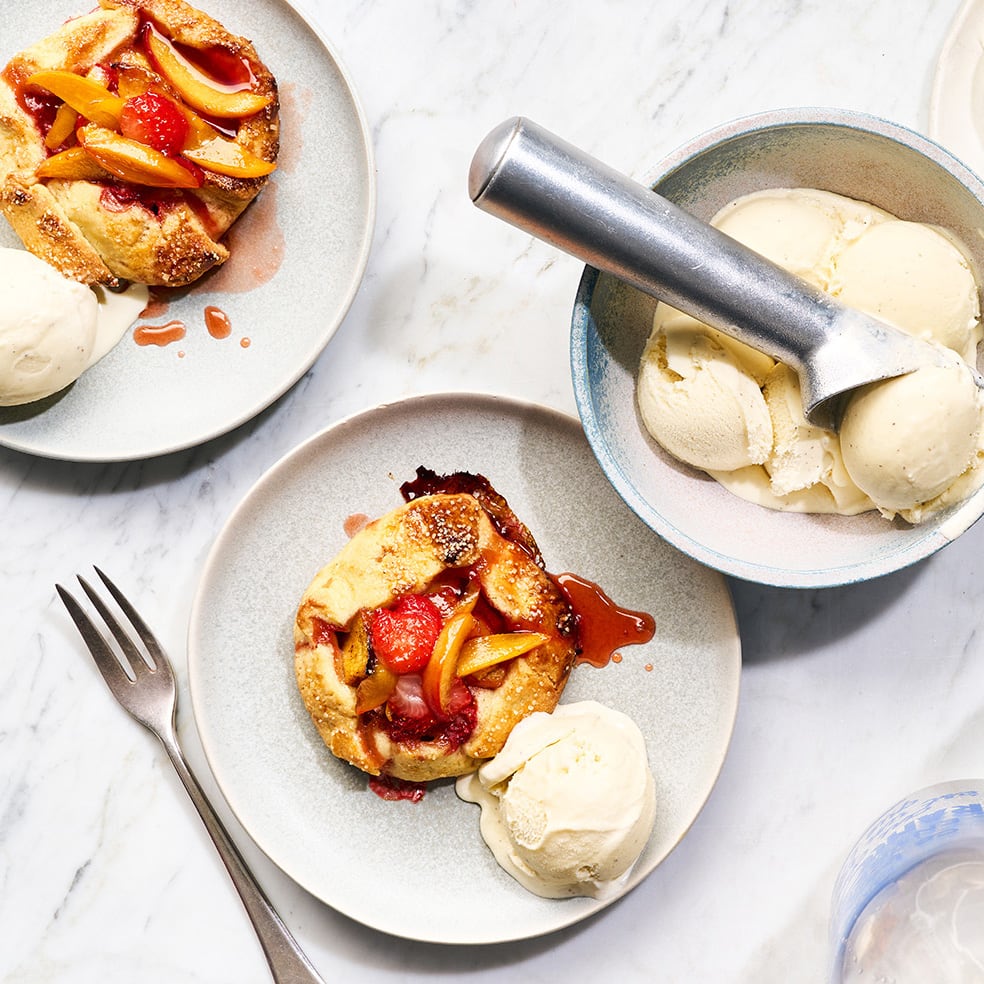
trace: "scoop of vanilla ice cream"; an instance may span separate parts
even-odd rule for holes
[[[624,882],[649,839],[655,820],[655,792],[644,740],[637,726],[628,716],[591,700],[557,707],[553,713],[536,712],[517,724],[500,753],[474,773],[460,778],[455,785],[460,798],[481,805],[481,833],[500,865],[529,891],[549,899],[580,895],[603,897],[610,895]]]
[[[795,275],[826,290],[834,279],[840,251],[867,233],[875,225],[892,218],[890,214],[873,206],[821,190],[777,188],[759,191],[741,197],[723,207],[712,219],[713,225]]]
[[[966,257],[941,231],[926,225],[898,220],[882,223],[845,249],[838,261],[836,281],[832,291],[844,304],[864,311],[914,335],[950,348],[971,364],[976,364],[976,350],[982,334],[977,284]]]
[[[834,456],[838,455],[836,435],[811,424],[805,417],[798,378],[795,373],[785,365],[777,364],[765,383],[763,390],[773,423],[774,443],[768,466],[772,491],[779,496],[804,489],[823,481],[831,470]]]
[[[22,249],[0,248],[0,406],[12,406],[36,401],[61,391],[112,349],[145,307],[149,298],[149,289],[143,284],[130,284],[125,291],[110,292],[99,286],[91,288],[64,277],[41,259]]]
[[[843,446],[845,435],[816,428],[805,419],[797,374],[762,355],[753,363],[749,348],[684,315],[667,316],[661,303],[656,309],[652,333],[641,360],[637,383],[640,416],[649,433],[672,455],[703,469],[736,495],[776,510],[853,514],[872,509],[916,523],[972,493],[984,480],[983,452],[974,447],[974,411],[966,385],[955,388],[932,411],[933,376],[881,390],[872,423],[847,425],[854,447],[850,454]],[[710,224],[842,301],[951,351],[972,366],[982,337],[978,287],[966,256],[945,232],[932,226],[903,221],[872,205],[820,190],[779,188],[748,194],[723,207]],[[915,404],[902,425],[916,430],[893,435],[894,451],[878,452],[875,446],[885,438],[891,392],[917,392],[926,400],[919,409],[942,430],[932,449],[914,420]],[[760,387],[770,426],[761,423],[761,407],[748,385],[751,379]],[[869,416],[860,409],[876,402],[875,396],[856,401],[855,420]],[[937,491],[929,476],[950,476],[950,485]],[[944,460],[915,465],[918,454],[942,455]],[[672,327],[687,330],[673,343]],[[763,446],[770,429],[771,447]],[[716,424],[707,414],[721,414]],[[887,499],[875,494],[888,489]]]
[[[87,286],[65,278],[45,262],[25,250],[5,248],[0,251],[0,405],[8,406],[31,402],[56,393],[75,380],[88,366],[97,336],[97,298]]]
[[[936,510],[931,505],[960,478],[980,468],[984,401],[968,366],[954,355],[950,365],[925,367],[914,372],[865,386],[852,395],[841,418],[840,439],[845,465],[857,485],[866,492],[885,516],[922,517]]]
[[[650,337],[641,361],[637,384],[637,401],[644,425],[657,442],[676,458],[701,469],[730,470],[764,462],[772,448],[772,424],[759,383],[738,361],[733,349],[727,348],[705,331],[684,326],[660,326]]]

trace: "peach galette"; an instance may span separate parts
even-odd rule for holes
[[[545,569],[534,538],[484,477],[462,473],[444,477],[420,468],[416,480],[401,487],[406,502],[360,530],[314,578],[303,595],[295,621],[295,671],[302,698],[324,742],[334,754],[370,774],[417,782],[468,773],[498,752],[516,723],[535,711],[551,711],[557,703],[577,656],[575,616],[564,594]]]
[[[99,8],[69,20],[47,37],[17,53],[0,74],[0,209],[27,248],[72,279],[114,286],[122,281],[171,286],[185,286],[228,258],[228,249],[219,240],[260,190],[275,167],[279,148],[279,107],[276,82],[250,42],[182,0],[99,0]]]

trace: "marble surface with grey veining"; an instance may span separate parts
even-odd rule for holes
[[[502,393],[574,412],[568,360],[568,325],[581,264],[477,211],[466,196],[468,161],[484,134],[507,116],[525,114],[621,170],[640,178],[665,154],[698,133],[729,119],[777,107],[829,105],[865,111],[925,132],[932,76],[958,0],[928,4],[834,0],[640,0],[483,3],[447,0],[306,0],[300,8],[330,43],[352,77],[370,128],[379,183],[375,237],[366,275],[348,317],[311,370],[278,403],[232,433],[193,450],[141,462],[101,465],[58,462],[0,449],[0,599],[0,980],[20,984],[157,984],[267,981],[266,964],[229,881],[159,746],[112,703],[54,594],[53,585],[98,562],[135,600],[174,658],[181,688],[180,734],[187,752],[273,901],[326,980],[386,982],[455,977],[487,981],[669,981],[693,984],[813,984],[823,979],[829,897],[836,871],[853,839],[882,808],[926,782],[984,773],[984,641],[978,629],[984,598],[984,524],[914,568],[854,587],[799,592],[731,582],[743,644],[742,690],[734,738],[719,781],[687,838],[638,889],[588,922],[541,939],[477,948],[417,944],[368,930],[304,894],[256,850],[223,805],[206,766],[187,698],[185,639],[195,586],[208,548],[237,502],[267,468],[306,437],[348,414],[411,394],[452,389]]]

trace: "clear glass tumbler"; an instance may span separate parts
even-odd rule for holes
[[[831,956],[830,984],[984,984],[984,779],[941,783],[906,796],[872,823],[851,850],[834,885],[830,930]]]

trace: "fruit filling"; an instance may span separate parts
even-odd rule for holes
[[[40,179],[117,180],[146,188],[181,189],[197,188],[207,182],[207,173],[239,179],[263,178],[274,170],[277,165],[258,156],[235,139],[239,124],[269,107],[275,96],[255,91],[257,82],[248,60],[238,52],[219,47],[196,52],[172,41],[159,27],[145,20],[130,45],[116,51],[110,63],[97,65],[85,76],[66,70],[43,70],[13,81],[19,103],[35,121],[49,155],[35,172]]]
[[[168,156],[175,156],[181,153],[189,132],[188,120],[174,102],[158,92],[148,90],[126,100],[123,104],[119,118],[119,128],[123,136],[145,144]]]
[[[396,674],[413,673],[423,670],[429,661],[443,624],[440,610],[432,600],[425,596],[406,596],[399,598],[392,608],[375,610],[372,614],[370,625],[370,635],[373,652],[389,670]]]
[[[549,639],[544,634],[509,625],[483,597],[476,571],[457,571],[435,582],[426,594],[400,596],[389,606],[361,612],[346,634],[322,623],[317,627],[316,640],[326,641],[334,636],[340,677],[356,689],[356,710],[367,726],[378,726],[395,741],[440,741],[451,751],[466,741],[476,726],[477,707],[472,688],[494,688],[502,684],[509,661],[527,653]]]

